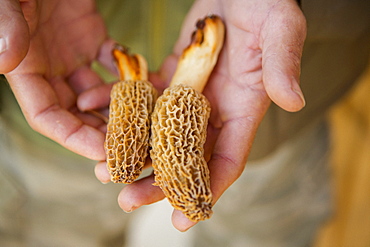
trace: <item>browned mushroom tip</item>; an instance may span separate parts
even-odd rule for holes
[[[117,68],[119,73],[119,77],[121,81],[126,80],[147,80],[147,64],[145,59],[139,54],[130,54],[129,49],[119,44],[116,44],[113,49],[112,54]],[[145,73],[142,72],[145,71]]]
[[[197,21],[196,26],[197,29],[200,30],[204,28],[206,24],[206,20],[205,22],[206,19],[201,19]]]
[[[198,20],[196,24],[196,30],[192,33],[191,37],[191,41],[189,45],[185,50],[190,49],[191,46],[200,45],[202,44],[205,38],[204,36],[206,35],[211,36],[209,35],[217,36],[218,42],[217,40],[217,44],[221,43],[222,46],[224,33],[225,32],[223,22],[220,17],[219,17],[215,15],[210,15],[205,18],[201,19]],[[206,39],[210,39],[209,37]]]
[[[129,54],[129,48],[125,46],[118,43],[115,43],[113,46],[112,53],[115,58],[115,55],[120,53]]]
[[[211,15],[197,21],[196,28],[191,37],[191,43],[184,49],[182,54],[180,57],[176,71],[171,81],[170,85],[183,84],[189,85],[198,91],[202,92],[215,65],[223,45],[225,33],[225,27],[221,18],[215,15]]]
[[[191,47],[195,45],[199,45],[202,44],[202,43],[204,39],[204,33],[202,32],[203,31],[198,29],[193,32],[191,37],[191,41],[190,45],[186,48],[184,49],[186,50],[191,49]]]
[[[115,44],[112,51],[112,55],[114,59],[114,62],[118,71],[119,75],[119,79],[123,81],[128,79],[130,79],[126,77],[131,77],[127,72],[129,64],[128,51],[129,50],[125,47],[119,44]]]

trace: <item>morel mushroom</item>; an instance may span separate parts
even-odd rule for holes
[[[129,55],[126,49],[118,45],[113,50],[113,54],[119,71],[120,81],[114,85],[111,91],[110,111],[105,143],[105,147],[107,158],[107,167],[111,177],[111,181],[118,183],[131,183],[138,178],[141,173],[147,157],[149,153],[150,118],[157,96],[157,91],[147,79],[148,78],[147,65],[146,61],[140,54]]]
[[[209,170],[204,155],[204,146],[208,121],[210,113],[210,105],[205,96],[201,93],[215,65],[224,40],[224,25],[220,18],[213,15],[198,21],[196,25],[197,29],[193,34],[191,43],[184,51],[178,62],[178,66],[169,86],[157,100],[152,116],[151,141],[152,150],[150,152],[155,175],[155,185],[159,186],[174,208],[183,212],[186,217],[195,222],[207,219],[212,215],[212,194],[210,188],[210,179]]]

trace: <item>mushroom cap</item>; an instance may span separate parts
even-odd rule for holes
[[[209,170],[206,162],[204,158],[204,145],[206,138],[206,131],[208,120],[210,113],[210,105],[205,96],[191,87],[181,84],[166,89],[161,97],[159,97],[152,115],[152,131],[151,144],[152,148],[150,152],[153,163],[156,185],[160,186],[165,195],[174,208],[180,210],[192,221],[198,221],[208,219],[212,213],[212,194],[210,188],[210,183]]]
[[[150,116],[153,110],[155,102],[157,96],[157,92],[150,82],[141,80],[137,81],[128,80],[116,83],[111,90],[111,96],[109,120],[107,127],[107,131],[105,143],[105,148],[107,156],[107,167],[111,176],[111,180],[116,183],[131,183],[138,178],[142,171],[146,158],[148,154],[150,130]]]

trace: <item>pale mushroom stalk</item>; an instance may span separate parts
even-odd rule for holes
[[[118,183],[131,183],[137,179],[141,173],[149,152],[150,118],[157,96],[157,91],[148,80],[148,72],[146,60],[140,54],[129,55],[127,49],[117,44],[113,50],[113,54],[119,73],[120,81],[113,85],[110,96],[111,98],[109,109],[110,110],[105,143],[105,147],[107,158],[107,168],[111,176],[111,181]]]
[[[179,60],[177,68],[170,85],[157,100],[152,116],[152,131],[150,156],[153,162],[155,177],[155,185],[158,185],[174,208],[183,212],[186,217],[195,222],[207,219],[212,215],[212,194],[210,188],[210,173],[204,155],[204,144],[206,140],[206,131],[211,108],[209,103],[205,96],[201,93],[217,61],[218,56],[223,44],[225,30],[223,23],[219,17],[212,15],[197,22],[196,29],[193,34],[191,43],[183,52]]]

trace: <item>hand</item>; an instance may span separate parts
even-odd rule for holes
[[[189,13],[185,21],[180,37],[172,55],[165,61],[158,76],[154,76],[150,79],[156,86],[164,89],[174,71],[177,59],[187,45],[197,19],[201,18],[210,13],[220,15],[225,22],[227,33],[224,47],[221,52],[218,63],[203,93],[205,94],[211,103],[212,109],[208,130],[208,138],[205,149],[211,176],[211,186],[215,204],[226,189],[238,178],[244,169],[254,136],[261,121],[269,106],[271,100],[287,111],[297,111],[304,107],[305,102],[299,86],[300,60],[306,33],[306,26],[305,19],[296,2],[292,0],[279,1],[275,0],[264,1],[258,0],[241,1],[235,0],[215,0],[211,1],[197,0]],[[121,208],[127,211],[131,211],[141,206],[161,200],[164,196],[159,187],[152,186],[154,179],[152,175],[125,187],[120,194],[118,200]],[[182,232],[196,224],[187,219],[181,212],[175,210],[172,217],[173,225]],[[96,167],[96,175],[103,182],[109,182],[109,176],[103,163],[99,163]]]
[[[0,73],[4,73],[30,126],[37,131],[75,152],[86,157],[97,160],[105,160],[105,153],[103,147],[104,137],[104,122],[93,115],[78,110],[76,103],[77,96],[85,90],[103,83],[96,73],[90,67],[93,60],[97,59],[109,67],[112,59],[110,56],[112,41],[108,40],[102,18],[97,12],[93,0],[76,1],[72,0],[30,0],[26,1],[10,0],[1,0],[0,5],[0,46]]]

